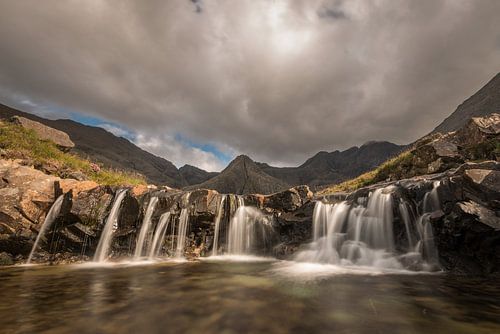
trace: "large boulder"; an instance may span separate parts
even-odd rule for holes
[[[40,123],[23,117],[17,116],[12,116],[11,121],[22,126],[27,129],[33,130],[42,140],[49,140],[55,143],[61,150],[66,151],[72,149],[75,145],[71,140],[68,134],[64,132],[47,126]]]

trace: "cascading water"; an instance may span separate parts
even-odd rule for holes
[[[134,260],[138,260],[142,257],[145,242],[151,226],[151,219],[155,209],[158,202],[158,197],[152,197],[149,202],[142,224],[140,232],[138,237],[134,254]]]
[[[48,212],[42,225],[40,229],[27,261],[27,264],[30,264],[34,254],[37,248],[40,241],[57,217],[59,215],[64,198],[64,195],[60,195],[53,204]]]
[[[226,198],[226,195],[222,195],[217,207],[217,214],[215,220],[215,225],[214,238],[213,245],[212,256],[217,256],[218,250],[218,242],[220,231],[220,224],[224,211],[224,206]]]
[[[440,185],[440,181],[434,181],[433,184],[432,190],[426,193],[423,200],[423,213],[427,213],[439,210],[441,209],[440,204],[440,202],[438,192],[438,188]]]
[[[181,209],[179,220],[178,230],[177,237],[177,243],[175,251],[175,258],[184,258],[184,251],[186,240],[188,226],[189,220],[189,199],[190,193],[187,193],[184,201],[185,203],[185,207]]]
[[[438,188],[440,185],[440,181],[434,181],[432,190],[426,193],[423,200],[423,212],[418,218],[416,222],[417,229],[420,239],[416,245],[415,250],[426,257],[430,265],[435,267],[439,267],[439,259],[437,249],[434,242],[434,237],[430,220],[431,215],[433,212],[441,210]]]
[[[228,245],[227,249],[229,255],[251,255],[258,249],[263,249],[259,246],[265,245],[269,240],[273,230],[270,221],[261,211],[254,207],[240,206],[236,211],[230,222],[228,240]]]
[[[103,262],[107,259],[113,233],[116,228],[117,228],[118,220],[121,204],[126,195],[127,189],[122,189],[117,191],[111,210],[107,219],[98,244],[96,252],[94,256],[94,262]]]
[[[408,252],[403,254],[397,254],[394,240],[393,223],[393,195],[394,187],[387,187],[375,190],[369,195],[367,204],[351,204],[344,202],[334,204],[316,203],[313,218],[313,242],[304,250],[297,253],[295,260],[302,262],[326,263],[347,266],[360,266],[391,269],[402,269],[406,267],[413,269],[429,269],[437,257],[437,253],[432,242],[432,229],[430,224],[420,222],[421,217],[415,221],[412,217],[407,203],[401,200],[398,207],[400,214],[405,226],[408,243]]]
[[[171,213],[167,211],[167,213],[162,214],[159,220],[158,225],[156,229],[151,247],[150,246],[149,259],[151,260],[159,256],[162,244],[170,221]]]

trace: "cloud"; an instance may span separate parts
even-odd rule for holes
[[[115,136],[127,138],[130,138],[132,134],[128,131],[122,128],[121,127],[106,123],[101,123],[103,124],[98,124],[97,126],[102,128],[115,135]]]
[[[399,143],[408,143],[430,131],[458,105],[495,75],[500,68],[499,23],[500,2],[495,0],[469,1],[454,0],[426,1],[324,1],[320,0],[176,1],[45,1],[0,1],[0,41],[2,48],[0,74],[0,98],[4,101],[14,98],[29,100],[39,106],[49,105],[73,112],[83,113],[132,130],[141,135],[140,145],[180,165],[187,161],[196,165],[219,169],[225,162],[202,147],[191,147],[175,138],[178,134],[192,142],[220,148],[229,156],[246,153],[257,160],[283,165],[300,163],[319,150],[342,149],[371,140],[388,140]]]
[[[225,161],[223,161],[210,152],[203,151],[202,149],[183,144],[174,138],[167,135],[160,135],[150,136],[146,134],[137,134],[134,143],[140,147],[154,154],[161,156],[165,156],[175,162],[177,167],[180,167],[186,164],[189,164],[203,169],[207,171],[221,171],[225,166]]]

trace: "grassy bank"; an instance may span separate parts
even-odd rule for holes
[[[384,181],[390,178],[392,179],[396,178],[398,179],[408,177],[408,173],[412,168],[414,155],[409,151],[405,151],[399,155],[385,162],[377,168],[361,175],[355,178],[326,188],[318,192],[319,195],[323,195],[338,192],[348,192],[356,190],[360,188]]]
[[[40,139],[34,131],[26,129],[19,125],[7,122],[0,121],[0,148],[4,151],[3,154],[6,158],[21,158],[29,161],[37,168],[45,171],[50,170],[50,173],[62,177],[67,177],[75,173],[81,174],[86,178],[103,185],[135,185],[146,184],[145,178],[140,175],[127,172],[108,169],[91,162],[76,155],[69,153],[62,152],[53,142]]]

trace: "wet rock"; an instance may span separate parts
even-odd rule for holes
[[[73,148],[75,145],[71,140],[68,134],[64,132],[47,126],[35,121],[23,117],[17,116],[11,117],[11,121],[22,126],[27,129],[33,130],[42,140],[49,140],[55,143],[58,147],[64,151],[67,151]]]
[[[15,264],[13,258],[11,254],[5,252],[1,252],[0,255],[0,266],[11,265]]]
[[[263,205],[270,208],[282,210],[286,212],[294,211],[295,210],[302,205],[302,199],[299,193],[296,189],[292,188],[291,189],[271,195],[265,197]]]
[[[89,190],[83,190],[73,195],[73,199],[71,211],[66,219],[71,222],[78,222],[90,227],[96,227],[104,222],[112,203],[114,194],[112,189],[109,187],[97,187]]]

